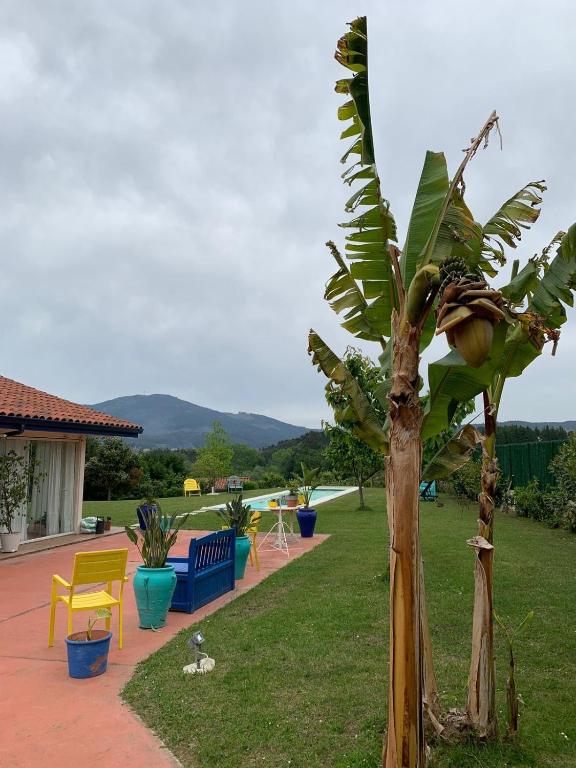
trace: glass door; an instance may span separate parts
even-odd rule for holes
[[[78,443],[74,441],[61,441],[39,440],[30,442],[29,460],[36,482],[31,481],[30,500],[28,507],[28,538],[34,538],[72,532],[75,528],[75,495],[78,473]]]

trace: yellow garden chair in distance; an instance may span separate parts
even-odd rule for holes
[[[262,518],[262,514],[259,510],[252,513],[250,520],[250,525],[246,530],[247,535],[251,538],[251,547],[249,553],[250,565],[256,565],[256,570],[259,571],[259,565],[258,550],[256,544],[256,539],[258,531],[258,528]]]
[[[201,496],[201,489],[199,484],[197,480],[192,478],[186,478],[184,482],[184,496],[187,497],[196,494]]]
[[[54,646],[55,615],[57,602],[62,602],[68,607],[68,634],[72,634],[72,617],[74,612],[119,606],[118,648],[122,649],[123,639],[123,592],[124,584],[128,579],[125,575],[128,553],[128,548],[90,552],[77,552],[75,555],[72,581],[68,582],[59,575],[53,575],[52,580],[49,638],[48,647]],[[106,584],[106,589],[95,591],[75,593],[76,588],[91,585]],[[113,596],[113,584],[116,580],[120,583],[118,597]],[[58,593],[58,586],[67,590],[67,594]],[[110,616],[106,620],[106,629],[110,631]]]

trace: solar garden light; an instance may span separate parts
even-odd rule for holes
[[[190,641],[190,646],[195,648],[196,654],[196,660],[197,668],[200,669],[200,664],[202,656],[202,644],[204,643],[205,639],[201,632],[196,632],[192,637]]]
[[[215,666],[215,661],[206,654],[201,649],[205,639],[201,632],[196,632],[188,641],[189,646],[195,650],[196,657],[196,661],[183,667],[183,672],[189,674],[204,674],[213,670]]]

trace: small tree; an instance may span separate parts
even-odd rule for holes
[[[28,501],[29,477],[26,457],[16,454],[12,449],[0,457],[0,525],[6,528],[9,534],[13,534],[12,525],[19,509]]]
[[[365,482],[382,468],[382,454],[354,434],[356,419],[349,420],[348,408],[350,404],[350,397],[340,386],[331,381],[326,386],[326,400],[333,410],[337,424],[333,426],[327,423],[323,424],[324,432],[330,441],[323,454],[334,471],[342,475],[354,478],[359,490],[360,508],[365,509],[363,490]],[[361,388],[384,426],[387,413],[376,397],[376,391],[383,381],[379,366],[375,365],[370,358],[354,347],[350,346],[345,351],[342,362]],[[335,254],[335,246],[331,250]]]
[[[131,475],[131,470],[139,465],[138,457],[134,450],[119,437],[106,437],[99,442],[92,456],[86,464],[85,473],[85,480],[87,485],[104,490],[107,500],[110,501],[114,492],[124,485],[130,483]]]
[[[213,486],[217,477],[230,475],[231,470],[234,450],[229,440],[228,434],[220,422],[214,421],[212,432],[207,435],[204,446],[198,450],[196,461],[193,466],[193,471],[196,476],[206,478]]]
[[[382,456],[357,438],[349,431],[340,426],[334,426],[324,422],[323,428],[330,441],[325,451],[325,456],[331,467],[338,474],[346,478],[352,477],[358,487],[360,509],[365,509],[365,504],[363,490],[366,481],[382,469]]]

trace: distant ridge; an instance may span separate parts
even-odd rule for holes
[[[512,420],[510,421],[499,421],[498,424],[504,426],[524,426],[533,429],[543,429],[547,427],[554,428],[562,428],[568,432],[576,431],[576,420],[571,420],[558,422],[550,421],[536,422],[517,420]]]
[[[263,415],[240,412],[234,414],[206,408],[170,395],[162,394],[122,396],[90,406],[120,418],[124,418],[143,427],[145,432],[133,443],[138,447],[145,448],[163,447],[168,448],[189,448],[202,446],[207,433],[211,431],[213,422],[218,420],[227,431],[233,443],[243,443],[255,448],[263,448],[285,440],[296,438],[310,431],[309,428],[292,425]]]

